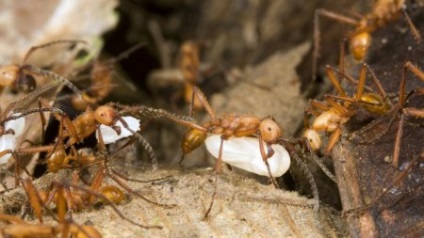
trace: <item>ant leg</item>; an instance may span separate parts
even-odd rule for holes
[[[176,206],[177,205],[171,204],[172,205],[158,203],[148,199],[132,189],[126,184],[120,179],[125,179],[125,178],[118,175],[120,174],[114,174],[112,170],[111,172],[107,166],[107,163],[103,163],[103,167],[105,171],[105,175],[106,174],[114,181],[120,186],[128,192],[144,200],[145,201],[158,206],[165,208],[172,208]]]
[[[139,114],[152,118],[160,118],[164,117],[186,127],[196,129],[202,131],[207,132],[207,129],[195,123],[193,119],[189,117],[183,116],[173,113],[167,111],[163,109],[159,109],[143,106],[126,107],[113,103],[112,103],[108,105],[111,105],[120,108],[124,109],[124,111],[135,114]]]
[[[344,23],[350,24],[355,26],[358,25],[358,21],[352,18],[347,17],[324,9],[317,9],[314,14],[314,24],[313,43],[313,47],[314,47],[313,51],[312,76],[314,81],[316,80],[317,66],[317,61],[320,56],[320,42],[321,36],[319,26],[319,17],[322,16]]]
[[[35,188],[33,183],[28,179],[23,179],[22,182],[24,190],[29,200],[31,206],[36,216],[40,223],[43,223],[42,212],[41,199],[38,193]]]
[[[366,79],[367,68],[365,63],[363,63],[360,70],[359,78],[357,88],[354,99],[358,100],[362,97],[364,90],[365,83]]]
[[[400,120],[398,124],[398,129],[396,134],[394,147],[392,165],[396,168],[398,168],[398,164],[400,153],[401,145],[401,141],[403,134],[403,128],[404,124],[405,114],[402,114],[400,118]]]
[[[407,12],[406,11],[406,7],[402,7],[401,9],[404,15],[409,27],[410,28],[413,35],[415,39],[418,43],[420,43],[422,39],[419,31],[414,24],[410,18]]]
[[[138,132],[136,132],[130,129],[126,121],[125,121],[120,116],[118,120],[121,122],[125,129],[126,129],[132,133],[133,135],[133,137],[137,138],[140,143],[141,143],[143,147],[147,152],[148,153],[151,160],[152,166],[155,171],[158,167],[158,159],[152,147],[148,141]],[[147,125],[150,121],[151,120],[148,120],[141,125],[140,126],[139,131],[140,131],[144,130]],[[125,147],[130,144],[127,144],[122,147],[123,148]],[[134,141],[129,141],[132,142]]]
[[[90,187],[93,191],[99,191],[100,186],[103,181],[105,173],[105,169],[102,165],[96,173],[93,179],[92,183]],[[90,196],[89,199],[88,198],[90,204],[93,204],[95,200],[95,196]]]
[[[340,127],[338,127],[331,135],[329,140],[327,146],[324,151],[324,154],[328,155],[331,152],[333,148],[339,140],[340,139],[341,131]]]
[[[309,100],[309,108],[305,110],[307,112],[305,113],[310,113],[314,115],[314,116],[318,116],[322,113],[321,112],[327,111],[331,108],[330,107],[322,102],[318,101],[313,99],[314,100]]]
[[[208,102],[205,95],[204,96],[203,92],[196,86],[193,87],[193,92],[197,97],[205,109],[208,113],[210,115],[211,119],[213,119],[215,118],[215,114],[214,111]]]
[[[214,190],[212,196],[211,201],[205,214],[203,219],[207,219],[207,218],[211,211],[215,200],[216,192],[217,194],[218,175],[221,171],[222,163],[222,158],[223,148],[224,138],[221,137],[221,139],[219,151],[217,161],[215,165],[215,173],[214,178],[215,176],[214,186]]]
[[[349,115],[349,111],[344,107],[336,102],[336,101],[332,99],[332,96],[328,95],[324,95],[324,99],[342,116],[347,116]]]
[[[366,67],[367,71],[371,74],[371,79],[372,77],[373,81],[377,88],[377,91],[382,98],[382,99],[386,99],[387,97],[387,95],[380,81],[376,76],[374,72],[368,64],[364,63],[363,62],[363,66]],[[366,87],[365,84],[364,87]]]
[[[158,159],[155,152],[154,151],[152,147],[148,141],[139,133],[134,133],[134,135],[142,145],[145,150],[148,154],[150,158],[152,164],[153,170],[157,170],[158,168]]]
[[[203,218],[203,220],[206,220],[211,211],[212,210],[215,199],[217,192],[218,188],[217,184],[218,186],[218,173],[215,173],[214,178],[215,176],[214,183],[214,190],[212,196],[211,201],[207,210]]]
[[[345,66],[344,62],[345,56],[345,45],[347,40],[345,37],[342,42],[340,44],[340,48],[339,65],[339,70],[343,75],[345,72]]]
[[[345,91],[341,86],[339,81],[335,75],[335,71],[336,72],[333,68],[328,65],[326,65],[326,73],[329,79],[333,85],[339,93],[341,95],[345,97],[347,97],[347,95]]]
[[[403,134],[404,118],[406,116],[424,117],[423,111],[418,109],[412,108],[403,108],[406,101],[407,96],[405,91],[406,85],[406,78],[407,70],[411,71],[414,74],[421,80],[424,81],[424,73],[410,61],[408,61],[404,64],[402,78],[399,90],[399,104],[402,109],[402,114],[400,120],[398,124],[398,130],[396,134],[394,149],[393,154],[393,159],[392,163],[395,168],[398,168],[399,158],[400,154],[401,140]]]
[[[327,67],[331,69],[334,73],[337,73],[340,77],[341,75],[341,79],[345,79],[346,80],[350,83],[356,85],[358,85],[359,82],[351,76],[347,74],[345,73],[347,72],[340,72],[342,71],[330,65],[327,65]],[[369,91],[373,91],[374,90],[370,87],[366,85],[364,85],[364,88]]]
[[[39,112],[42,127],[41,132],[41,140],[43,144],[45,141],[45,132],[44,128],[46,127],[47,123],[46,119],[43,113],[41,112]],[[42,108],[43,104],[45,105],[47,104],[48,106],[48,102],[46,102],[43,98],[39,98],[38,100],[38,104],[39,108]]]
[[[113,203],[113,202],[104,195],[101,193],[91,190],[91,189],[84,186],[79,185],[70,183],[62,182],[63,186],[72,188],[88,193],[101,199],[109,205],[120,218],[129,222],[135,225],[145,229],[155,228],[156,229],[162,229],[162,226],[154,225],[144,225],[136,222],[128,218],[122,214],[119,210]],[[55,182],[58,183],[60,182]]]
[[[314,161],[321,169],[331,180],[337,184],[336,178],[334,174],[318,159],[311,146],[307,138],[302,138],[301,140],[306,147],[309,153]]]
[[[318,212],[319,208],[319,194],[316,182],[315,181],[313,176],[308,167],[302,160],[298,155],[296,148],[293,144],[285,139],[281,138],[280,137],[279,142],[280,144],[287,149],[290,155],[290,157],[295,159],[295,161],[301,169],[304,174],[305,174],[307,179],[311,186],[311,188],[315,202],[314,207],[315,212]]]
[[[273,176],[271,172],[269,163],[268,162],[268,156],[265,152],[264,145],[263,147],[264,142],[261,134],[259,132],[259,146],[261,155],[264,162],[267,168],[267,169],[269,176],[270,179],[275,188],[279,188],[278,184]],[[273,150],[270,154],[271,157],[273,153]]]
[[[25,64],[30,55],[37,50],[42,48],[49,47],[53,45],[60,44],[71,44],[71,46],[75,45],[78,43],[88,44],[86,43],[88,42],[81,40],[56,40],[58,41],[53,41],[48,43],[36,46],[31,47],[26,54],[23,61],[23,64]]]
[[[398,168],[399,160],[401,145],[401,141],[403,134],[403,129],[405,122],[405,118],[406,116],[418,118],[424,118],[424,110],[410,107],[402,109],[402,113],[398,125],[398,129],[396,135],[393,154],[393,158],[392,163],[395,168]]]
[[[73,91],[74,93],[78,95],[82,98],[83,93],[68,79],[62,76],[51,71],[46,70],[36,67],[32,65],[24,65],[21,67],[23,70],[27,70],[36,74],[38,74],[45,77],[55,81],[63,84]],[[85,103],[84,99],[83,100]]]

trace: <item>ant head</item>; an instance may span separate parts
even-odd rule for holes
[[[183,56],[184,55],[189,55],[195,53],[193,52],[197,53],[198,52],[198,48],[197,44],[193,41],[186,41],[181,45],[180,50]]]
[[[34,77],[29,74],[20,73],[20,75],[14,84],[15,87],[20,91],[22,91],[28,93],[34,91],[36,87],[36,82]]]
[[[264,142],[271,143],[275,143],[280,136],[281,138],[282,133],[281,129],[275,120],[271,117],[267,117],[263,119],[262,120],[259,126],[259,131],[264,141]]]
[[[316,130],[312,129],[308,129],[304,131],[303,136],[304,137],[307,139],[310,145],[312,150],[316,151],[320,149],[322,142],[319,134]]]
[[[198,147],[203,144],[206,139],[207,135],[207,132],[201,130],[195,129],[189,129],[184,135],[181,146],[184,154],[187,154],[191,152]]]
[[[114,125],[118,118],[118,115],[116,111],[113,107],[109,106],[101,106],[97,108],[94,113],[95,115],[95,119],[100,123],[107,126],[111,126]]]
[[[18,77],[19,71],[19,66],[15,65],[7,65],[0,68],[0,85],[5,86],[11,86],[15,82]]]
[[[359,61],[363,61],[370,45],[371,43],[371,37],[370,33],[366,32],[365,32],[355,35],[351,38],[349,46],[351,54],[353,55],[355,59]]]

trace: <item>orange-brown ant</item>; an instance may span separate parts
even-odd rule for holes
[[[407,72],[410,71],[422,81],[424,81],[424,73],[415,65],[412,62],[408,61],[403,66],[402,76],[399,91],[398,97],[398,101],[389,111],[373,121],[359,131],[353,133],[350,137],[350,139],[359,143],[368,143],[373,140],[377,139],[387,132],[389,128],[393,123],[395,118],[399,116],[398,128],[396,134],[394,145],[392,164],[395,168],[399,168],[399,161],[401,145],[401,142],[403,134],[403,128],[406,123],[406,117],[424,118],[424,109],[412,107],[405,107],[408,97],[416,93],[423,94],[424,92],[423,88],[417,88],[407,94],[406,89]],[[387,123],[387,121],[389,122],[385,129],[380,131],[379,133],[374,133],[375,135],[371,138],[366,138],[362,139],[362,134],[383,123]]]
[[[44,207],[47,211],[51,210],[48,207],[51,202],[54,201],[58,212],[58,219],[59,223],[64,224],[66,221],[65,216],[67,209],[71,210],[76,207],[86,206],[95,200],[89,199],[94,196],[110,206],[118,216],[134,225],[147,229],[152,228],[161,229],[161,226],[153,225],[151,226],[138,223],[124,216],[114,204],[114,202],[108,198],[108,196],[89,187],[80,185],[78,183],[65,181],[52,181],[50,185],[50,191],[47,193],[40,193],[30,179],[23,179],[22,182],[24,190],[28,197],[30,205],[33,210],[35,215],[40,222],[43,223],[42,211]],[[109,189],[106,194],[110,193],[110,189]]]
[[[70,44],[74,45],[78,43],[86,43],[85,41],[77,40],[59,40],[55,41],[41,45],[32,47],[30,49],[26,54],[23,61],[22,65],[11,64],[0,67],[0,92],[5,87],[11,87],[21,91],[28,92],[34,91],[36,87],[36,81],[33,75],[39,74],[48,78],[56,80],[57,79],[61,80],[61,77],[54,76],[52,72],[50,75],[47,71],[39,69],[37,67],[27,64],[27,60],[33,52],[39,49],[47,47],[58,44]]]
[[[307,138],[313,150],[319,150],[322,144],[319,132],[328,132],[332,133],[324,152],[326,154],[330,153],[335,144],[337,143],[341,135],[341,126],[349,121],[351,117],[357,113],[359,106],[370,112],[379,115],[385,115],[392,107],[392,103],[388,101],[387,96],[379,81],[371,69],[367,64],[363,63],[360,72],[355,95],[350,98],[347,94],[336,77],[336,73],[340,74],[345,78],[352,80],[350,77],[329,66],[326,67],[326,73],[331,82],[338,92],[340,96],[330,95],[325,95],[325,103],[314,100],[310,100],[310,106],[306,111],[307,114],[313,114],[315,117],[311,125],[309,125],[308,115],[305,115],[305,129],[303,136]],[[377,88],[377,94],[373,92],[364,92],[365,88],[365,83],[367,71],[371,74],[373,81]],[[336,101],[341,99],[343,102]]]
[[[274,152],[271,145],[276,144],[277,140],[282,134],[282,130],[271,116],[260,118],[256,116],[248,115],[224,115],[220,117],[216,116],[203,93],[196,87],[194,87],[194,93],[210,116],[211,120],[200,125],[194,122],[189,118],[170,113],[162,109],[149,108],[145,106],[134,106],[127,109],[130,113],[138,113],[153,118],[159,118],[164,117],[184,126],[190,128],[185,134],[182,141],[181,146],[183,153],[180,162],[181,163],[185,155],[191,152],[203,144],[209,134],[216,134],[221,135],[221,144],[220,151],[223,151],[222,142],[232,137],[238,137],[257,136],[259,140],[260,153],[268,171],[268,174],[275,187],[278,187],[277,183],[272,175],[268,162],[268,158],[272,156]],[[219,157],[215,167],[217,172],[221,171],[221,165],[222,161]],[[266,148],[263,147],[265,142]]]
[[[97,106],[101,102],[109,95],[113,88],[113,83],[112,85],[114,70],[114,66],[120,61],[126,58],[134,52],[145,46],[145,42],[141,42],[128,49],[121,53],[115,58],[109,59],[110,60],[100,61],[99,59],[95,59],[90,70],[90,84],[89,89],[83,92],[81,96],[76,94],[71,97],[71,105],[76,109],[81,111],[86,109],[87,105],[93,106]]]
[[[220,117],[216,116],[202,92],[196,87],[193,88],[196,96],[202,103],[204,108],[211,116],[211,120],[202,124],[197,124],[191,117],[187,117],[171,113],[163,109],[157,109],[144,106],[121,107],[133,114],[140,114],[152,118],[167,118],[177,123],[189,128],[183,138],[181,145],[183,153],[180,162],[181,163],[185,155],[191,152],[203,144],[207,144],[208,149],[218,160],[215,166],[215,171],[220,172],[222,162],[226,162],[232,164],[229,160],[236,163],[235,167],[239,167],[248,171],[262,175],[269,176],[274,185],[278,187],[273,175],[281,176],[281,172],[283,173],[287,171],[290,157],[294,157],[301,168],[306,172],[308,180],[311,184],[315,200],[315,209],[318,210],[319,205],[318,190],[315,181],[303,161],[299,158],[297,146],[299,144],[303,145],[314,158],[315,154],[305,139],[296,140],[283,139],[281,129],[272,117],[260,118],[256,116],[246,115],[224,115]],[[215,184],[215,190],[212,196],[211,203],[205,215],[205,219],[211,211],[216,193],[216,181]],[[242,160],[256,160],[252,154],[246,155],[251,152],[259,155],[262,164]],[[265,165],[265,172],[260,168],[254,168],[249,166],[262,166]],[[275,160],[280,160],[279,164],[274,164]],[[216,147],[216,138],[220,139]],[[268,162],[271,158],[272,168]],[[281,149],[274,147],[282,145]],[[214,151],[218,146],[218,152]],[[285,148],[290,152],[289,156]],[[210,146],[211,143],[215,143],[215,145]],[[246,151],[235,151],[241,149]],[[251,167],[246,169],[244,166]]]
[[[348,33],[347,37],[349,38],[349,49],[354,58],[359,61],[363,61],[371,44],[371,35],[375,30],[384,26],[391,22],[395,21],[403,15],[405,18],[413,35],[417,42],[421,42],[421,37],[418,30],[413,23],[406,11],[406,5],[405,0],[376,0],[373,4],[371,12],[357,19],[323,9],[319,9],[315,11],[314,20],[314,45],[312,71],[314,77],[315,77],[317,64],[317,60],[319,56],[320,48],[320,40],[319,17],[322,16],[347,24],[353,25],[355,29]]]
[[[179,67],[182,73],[184,80],[184,98],[187,103],[191,105],[190,114],[192,115],[193,111],[197,110],[202,108],[202,104],[194,95],[194,87],[198,86],[198,82],[200,79],[200,69],[199,48],[197,44],[193,41],[185,41],[180,47],[180,60]]]

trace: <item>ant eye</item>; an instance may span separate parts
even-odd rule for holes
[[[272,128],[270,127],[268,127],[268,131],[272,131]]]

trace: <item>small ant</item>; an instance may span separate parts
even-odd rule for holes
[[[0,67],[0,91],[5,87],[11,87],[24,92],[32,92],[36,87],[36,82],[33,74],[40,74],[43,76],[53,79],[61,79],[61,77],[53,76],[53,72],[52,74],[47,73],[47,71],[39,69],[37,67],[27,64],[26,63],[31,54],[35,51],[39,49],[47,47],[58,44],[69,44],[74,45],[78,43],[86,43],[85,41],[77,40],[59,40],[55,41],[41,45],[32,47],[30,49],[26,54],[23,61],[22,65],[11,64]]]
[[[312,71],[314,78],[317,70],[317,60],[319,56],[320,48],[320,40],[319,17],[322,16],[355,26],[354,30],[348,33],[350,52],[357,61],[363,61],[371,44],[371,35],[375,30],[384,26],[396,20],[403,15],[404,16],[415,39],[420,43],[421,39],[420,33],[413,23],[406,11],[406,7],[405,0],[378,0],[373,2],[373,6],[371,12],[364,16],[360,16],[360,19],[356,19],[323,9],[319,9],[315,11],[314,20],[314,45]]]

